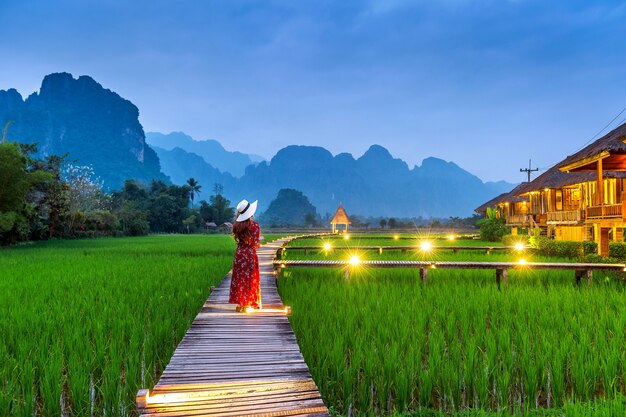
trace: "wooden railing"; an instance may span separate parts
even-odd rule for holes
[[[556,211],[547,213],[547,224],[576,224],[582,221],[581,210],[572,210],[570,211]]]
[[[574,276],[576,284],[580,283],[581,278],[586,277],[588,284],[592,283],[593,271],[614,272],[626,272],[626,264],[579,263],[519,262],[457,262],[435,261],[402,261],[380,260],[366,260],[355,262],[348,260],[274,260],[274,271],[278,278],[282,269],[291,268],[342,268],[346,279],[350,279],[350,271],[355,268],[412,268],[419,269],[421,279],[426,283],[428,279],[428,271],[434,269],[490,269],[496,271],[496,283],[500,289],[501,279],[508,283],[508,270],[570,270],[575,272]],[[619,278],[624,280],[624,274],[620,274]]]
[[[506,225],[509,226],[528,226],[530,223],[530,215],[526,214],[514,214],[516,215],[511,215],[507,216],[506,221]]]
[[[609,204],[611,205],[591,206],[586,209],[586,218],[589,219],[622,218],[622,204]]]

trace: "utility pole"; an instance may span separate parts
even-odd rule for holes
[[[531,161],[529,158],[529,164],[528,168],[520,168],[520,172],[524,172],[527,173],[528,182],[530,182],[531,171],[532,172],[534,172],[539,170],[538,168],[532,169],[531,168]]]

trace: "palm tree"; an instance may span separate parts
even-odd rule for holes
[[[195,196],[196,194],[200,194],[201,186],[194,178],[189,178],[187,182],[187,184],[190,188],[190,193],[191,205],[193,208]]]

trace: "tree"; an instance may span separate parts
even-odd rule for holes
[[[193,208],[194,204],[195,195],[201,193],[200,191],[202,187],[194,178],[189,178],[187,181],[187,185],[189,186],[190,190],[191,207]]]
[[[306,213],[304,220],[305,226],[310,227],[314,227],[318,225],[316,213],[312,212],[308,212],[310,213]]]
[[[72,233],[77,219],[90,212],[106,209],[110,200],[109,196],[102,191],[103,183],[99,178],[96,178],[93,168],[86,166],[78,166],[70,164],[64,168],[63,175],[68,186],[68,223],[67,225],[68,233]]]
[[[394,218],[390,218],[388,221],[389,228],[392,229],[396,228],[397,226],[397,220]]]
[[[191,233],[190,232],[190,225],[194,224],[196,221],[196,217],[195,215],[191,215],[184,220],[183,219],[183,224],[185,225],[187,230],[187,234]]]
[[[382,229],[384,229],[385,228],[387,224],[387,220],[383,218],[384,219],[381,219],[379,223]]]

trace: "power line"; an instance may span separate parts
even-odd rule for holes
[[[608,127],[621,115],[626,111],[626,107],[624,107],[616,116],[599,131],[590,139],[574,152],[575,153],[579,151],[584,148],[584,147],[590,143]],[[623,118],[617,125],[617,126],[621,126],[625,121],[626,123],[626,118]],[[558,161],[547,165],[550,167],[554,166]],[[549,168],[539,168],[542,170],[546,170]]]
[[[589,140],[574,152],[577,152],[591,142],[599,135],[608,127],[622,114],[626,111],[626,107],[624,107],[612,120],[599,131]],[[621,121],[620,123],[617,125],[621,125]],[[626,119],[622,120],[622,121],[626,120]]]

